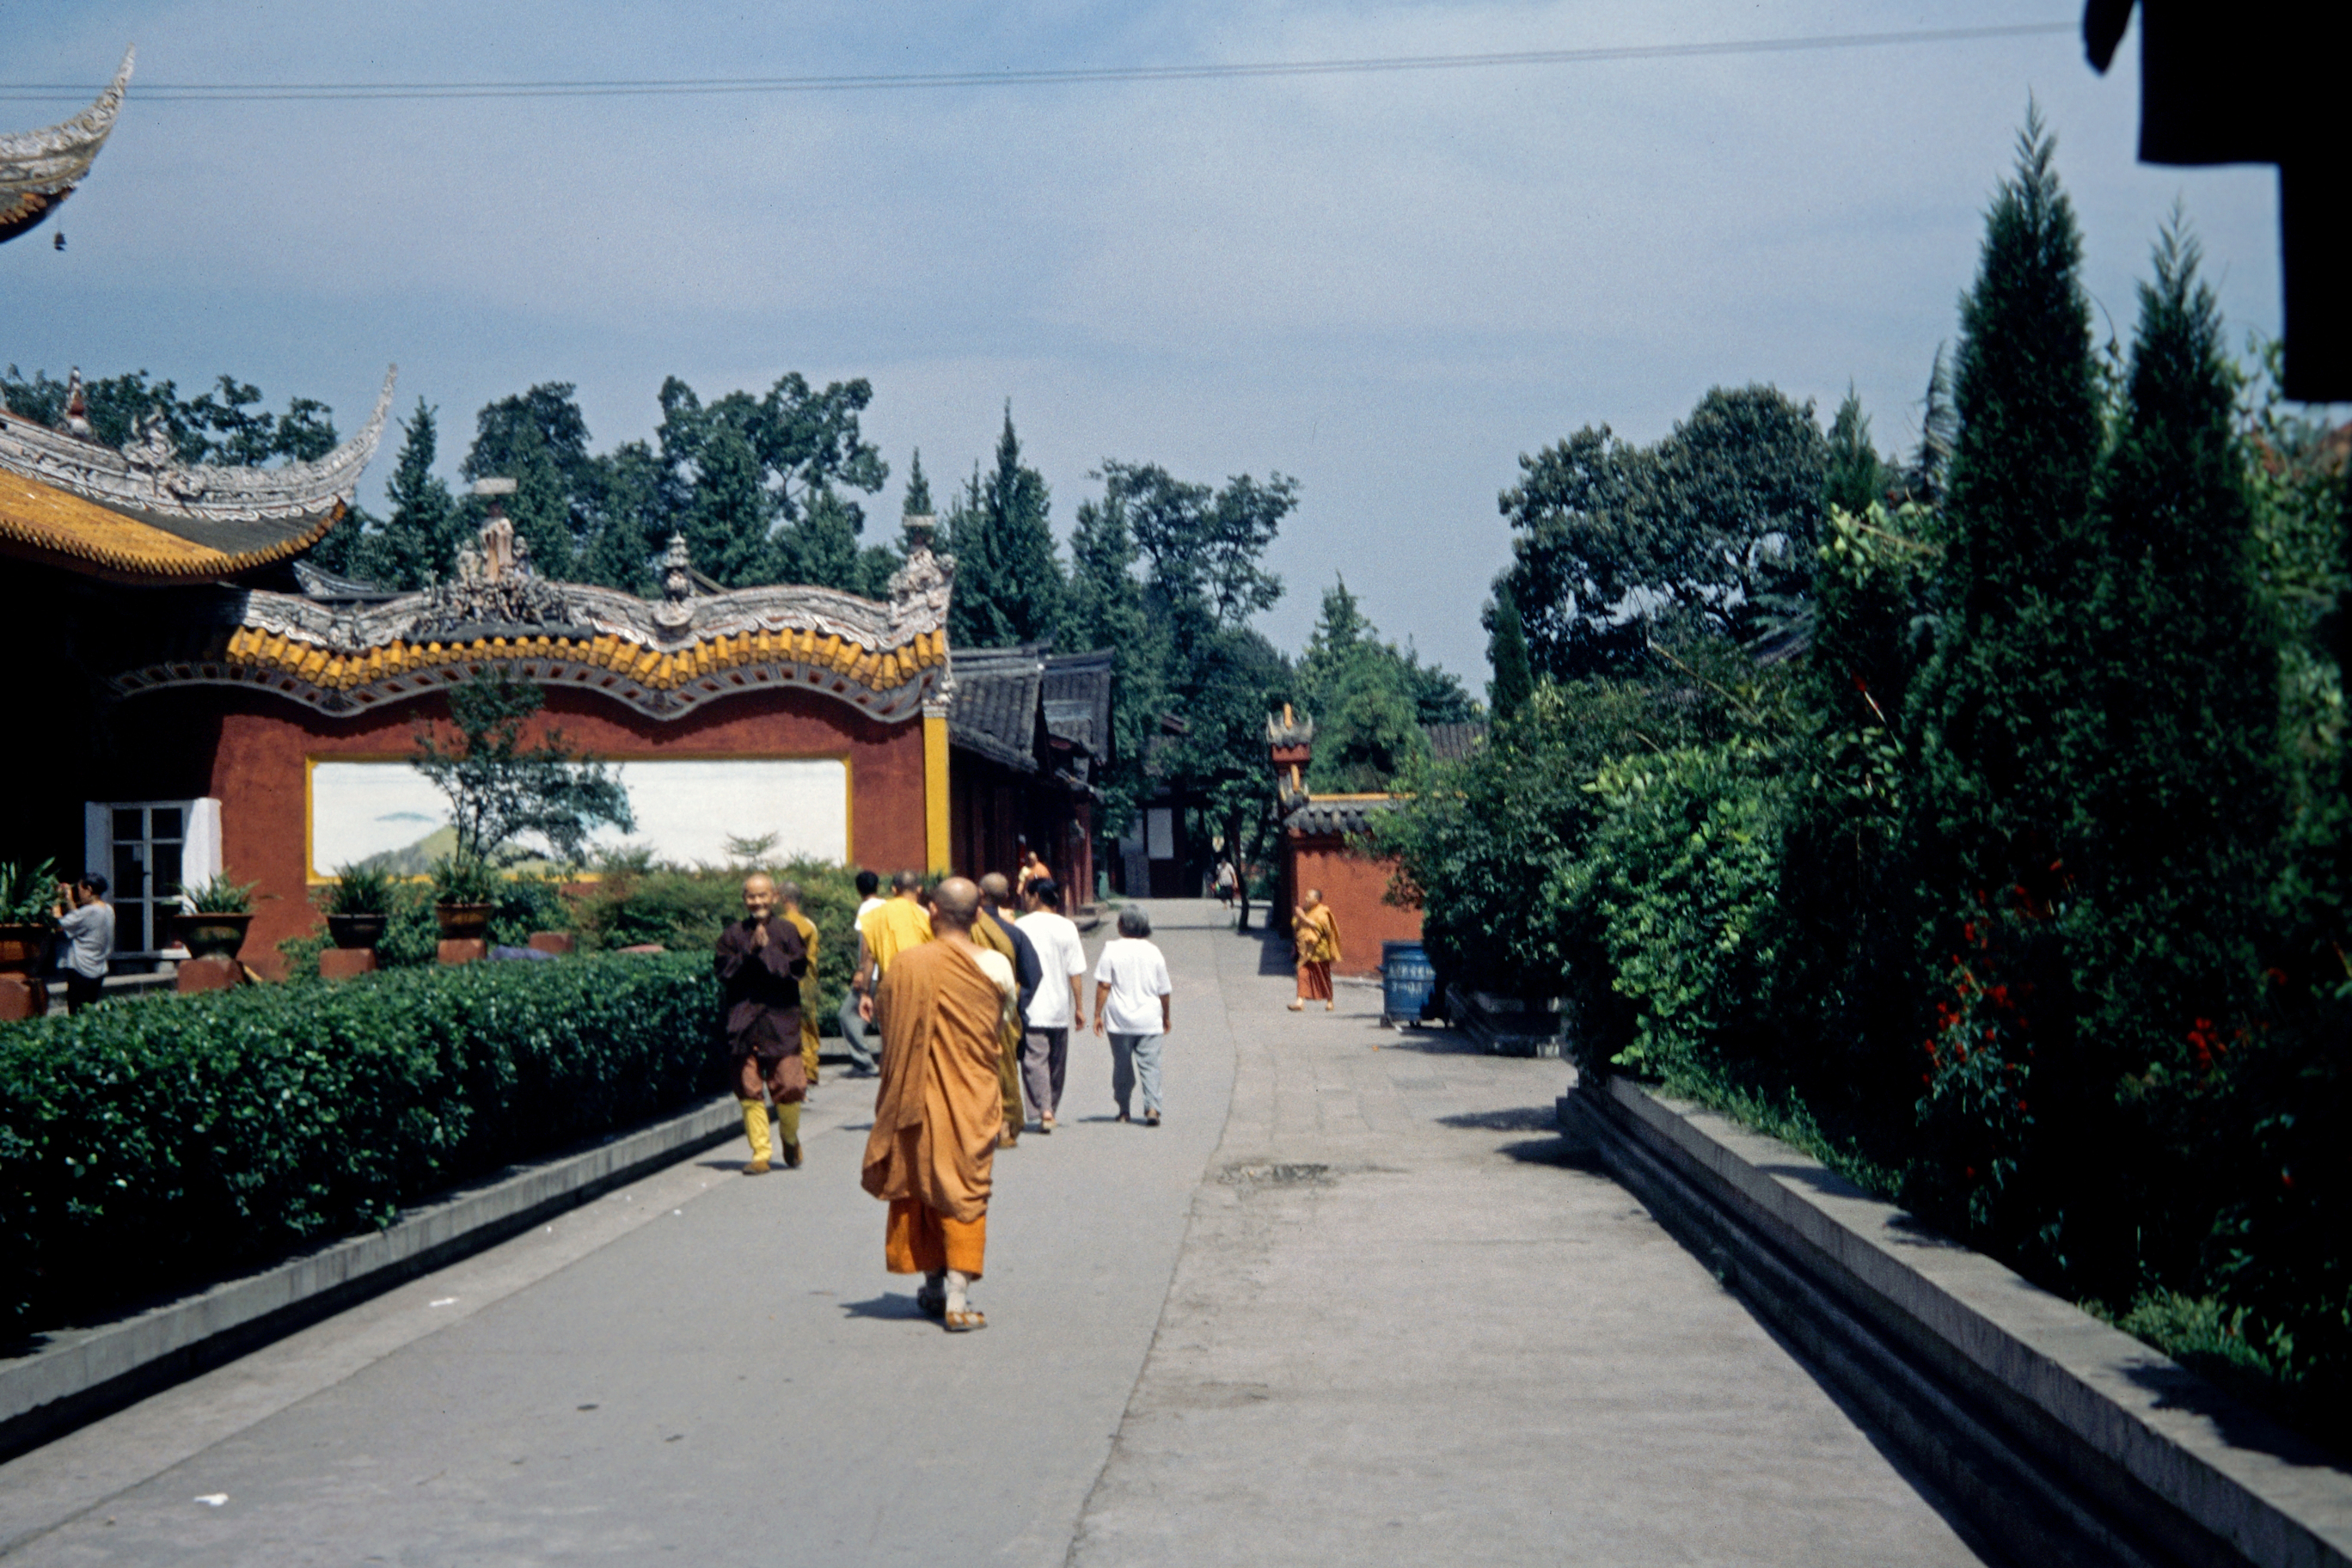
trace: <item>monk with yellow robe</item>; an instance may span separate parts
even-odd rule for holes
[[[966,1291],[982,1272],[992,1160],[1003,1123],[1000,1031],[1016,985],[1011,965],[1001,954],[975,946],[971,931],[979,912],[979,889],[968,879],[952,877],[936,889],[932,941],[899,951],[883,972],[877,998],[883,1041],[876,1112],[864,1159],[862,1184],[869,1194],[887,1202],[886,1267],[893,1273],[922,1273],[927,1279],[916,1295],[919,1307],[958,1333],[985,1327],[985,1316],[969,1306]]]
[[[813,1089],[819,1081],[819,1003],[815,990],[818,969],[819,932],[815,925],[802,910],[802,892],[797,883],[786,880],[777,883],[777,900],[782,917],[801,935],[805,952],[806,971],[801,985],[802,1016],[800,1042],[807,1085]]]
[[[920,873],[903,869],[894,876],[894,896],[863,916],[859,923],[863,952],[855,987],[858,994],[861,1018],[879,1026],[877,1005],[878,986],[891,962],[902,950],[929,942],[932,935],[929,917],[920,900],[923,886]]]
[[[1335,1007],[1330,968],[1342,955],[1336,919],[1318,889],[1308,889],[1295,913],[1294,934],[1297,953],[1297,994],[1288,1010],[1301,1011],[1309,999],[1322,1000],[1328,1012]]]

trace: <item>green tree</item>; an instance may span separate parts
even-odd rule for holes
[[[935,516],[935,511],[928,479],[923,470],[919,447],[912,449],[902,504],[902,516]]]
[[[402,425],[404,438],[386,492],[392,510],[380,528],[364,534],[349,563],[354,574],[393,588],[415,590],[432,584],[452,570],[456,551],[465,531],[457,504],[446,483],[433,471],[437,453],[436,411],[420,398],[413,416]]]
[[[1049,521],[1050,493],[1042,475],[1023,463],[1008,401],[994,468],[983,480],[977,472],[962,503],[950,516],[948,536],[958,563],[957,586],[950,608],[951,639],[960,646],[987,647],[1038,641],[1050,636],[1055,625],[1064,580]]]
[[[1318,726],[1307,785],[1313,792],[1378,791],[1427,752],[1406,678],[1404,661],[1393,647],[1382,643],[1341,577],[1323,595],[1320,616],[1296,672],[1295,691]]]
[[[2095,1195],[2090,1166],[2123,1135],[2113,1105],[2114,1076],[2074,1046],[2078,1002],[2066,937],[2083,864],[2070,831],[2078,784],[2104,742],[2085,639],[2101,556],[2091,519],[2092,491],[2105,437],[2077,228],[2037,110],[2019,137],[2016,168],[1991,204],[1975,285],[1964,300],[1954,389],[1958,432],[1949,468],[1941,638],[1915,695],[1919,770],[1908,829],[1926,906],[1921,953],[1956,957],[1936,982],[1948,1009],[1923,1113],[1938,1144],[1922,1180],[1948,1184],[1920,1195],[1948,1215],[1957,1208],[2046,1266],[2087,1265],[2076,1287],[2107,1285],[2093,1260],[2113,1261],[2138,1222]],[[2065,1130],[2041,1148],[2029,1148],[2037,1127]],[[2063,1205],[2070,1192],[2089,1201],[2072,1214]]]
[[[534,569],[546,577],[563,579],[573,575],[577,551],[592,531],[591,499],[597,488],[586,426],[571,383],[545,383],[485,405],[478,415],[476,437],[460,468],[465,479],[512,478],[518,488],[503,507],[520,539],[529,542]],[[463,506],[467,524],[478,528],[487,508],[470,497]]]
[[[1146,613],[1143,585],[1134,574],[1139,554],[1127,524],[1124,501],[1114,493],[1079,505],[1070,544],[1071,570],[1055,633],[1056,647],[1071,652],[1108,649],[1113,654],[1112,757],[1099,782],[1105,796],[1099,825],[1107,835],[1123,834],[1147,786],[1142,769],[1151,733],[1165,707],[1167,638]]]
[[[413,765],[449,799],[457,835],[456,858],[478,866],[506,866],[530,857],[538,847],[519,841],[536,837],[559,862],[572,867],[585,863],[589,833],[604,823],[632,832],[635,825],[625,789],[604,764],[584,760],[572,749],[560,730],[549,730],[531,745],[523,744],[523,728],[544,704],[541,689],[497,667],[447,689],[454,734],[446,739],[430,721],[416,727]]]
[[[1822,489],[1823,510],[1842,510],[1851,514],[1862,515],[1874,504],[1885,501],[1891,475],[1871,441],[1869,421],[1852,385],[1834,416],[1827,439],[1827,459]]]
[[[1489,688],[1489,706],[1496,723],[1507,722],[1523,710],[1534,689],[1527,636],[1507,576],[1496,578],[1492,600],[1483,617],[1489,634],[1489,661],[1493,674]]]

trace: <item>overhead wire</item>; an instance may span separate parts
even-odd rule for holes
[[[131,95],[141,102],[341,101],[719,95],[976,89],[1377,74],[1554,66],[1967,43],[2072,33],[2074,22],[2055,21],[1898,31],[1590,47],[1283,61],[985,69],[930,72],[746,77],[466,82],[222,83],[152,82],[133,85]],[[0,84],[0,101],[88,98],[96,89],[85,84]]]

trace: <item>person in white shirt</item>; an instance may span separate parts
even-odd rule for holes
[[[1035,950],[1044,974],[1024,1014],[1021,1068],[1029,1102],[1039,1110],[1041,1132],[1052,1133],[1066,1079],[1068,1039],[1072,1028],[1085,1028],[1082,983],[1087,968],[1083,942],[1075,924],[1060,913],[1061,893],[1050,877],[1031,880],[1024,900],[1028,911],[1015,923]]]
[[[115,943],[115,913],[104,898],[109,887],[106,878],[95,872],[86,872],[78,884],[58,883],[52,913],[68,946],[65,960],[68,1009],[70,1015],[100,999]]]
[[[865,1023],[859,1013],[860,996],[854,985],[845,987],[837,1019],[852,1063],[851,1077],[871,1077],[876,1071],[875,1050],[866,1037]],[[885,902],[878,895],[880,878],[871,870],[860,869],[855,882],[861,899],[852,927],[857,933],[857,949],[853,957],[852,975],[862,973],[866,958],[862,930],[866,916]]]
[[[1139,1080],[1144,1100],[1144,1125],[1156,1128],[1161,1121],[1160,1053],[1163,1038],[1171,1025],[1171,986],[1163,955],[1149,939],[1150,923],[1139,907],[1122,909],[1118,921],[1118,937],[1106,944],[1096,969],[1095,1034],[1108,1036],[1114,1056],[1113,1090],[1118,1108],[1118,1121],[1130,1121],[1129,1100]]]

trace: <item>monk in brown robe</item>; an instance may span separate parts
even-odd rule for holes
[[[862,1185],[887,1204],[885,1265],[891,1272],[924,1274],[917,1305],[955,1332],[985,1327],[985,1316],[971,1308],[965,1291],[982,1273],[992,1161],[1003,1122],[1000,1031],[1015,986],[1012,966],[1001,954],[975,946],[971,931],[979,912],[979,889],[967,879],[952,878],[938,886],[931,917],[935,941],[899,952],[884,973],[877,1000],[884,1038],[876,1112],[864,1159]]]
[[[1289,1010],[1301,1011],[1308,1000],[1321,999],[1328,1012],[1335,1006],[1330,967],[1342,956],[1336,920],[1318,889],[1309,889],[1295,912],[1294,935],[1297,954],[1297,998],[1289,1005]]]
[[[777,889],[771,877],[755,872],[743,883],[744,919],[726,925],[718,940],[714,967],[722,986],[722,1016],[729,1056],[728,1078],[741,1104],[751,1158],[742,1168],[747,1176],[766,1173],[771,1168],[769,1114],[762,1094],[774,1102],[782,1158],[790,1169],[802,1164],[798,1121],[808,1081],[802,1053],[801,980],[807,971],[807,952],[796,928],[777,915]]]

